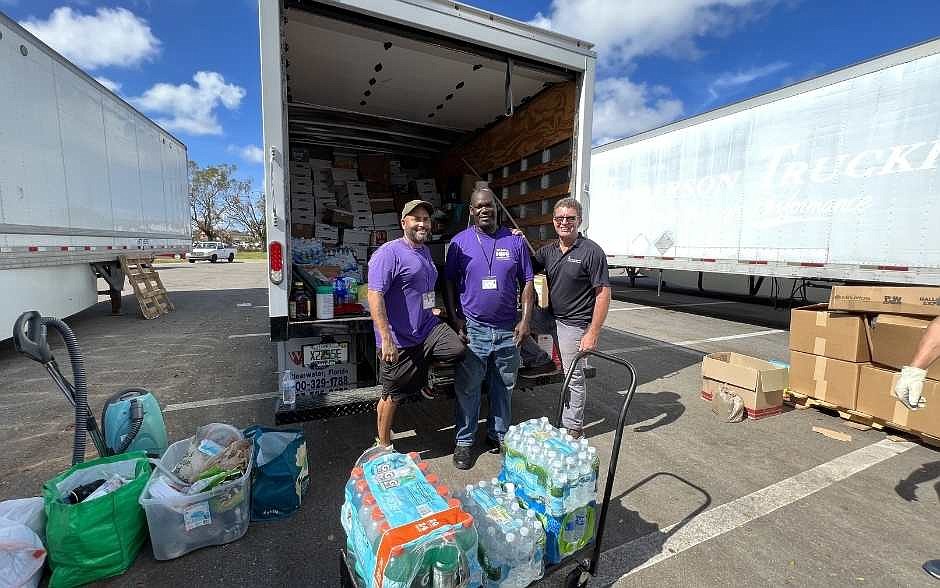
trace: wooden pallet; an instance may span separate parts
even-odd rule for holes
[[[121,267],[133,289],[140,306],[141,313],[145,319],[154,319],[175,309],[168,296],[158,272],[154,269],[149,256],[145,257],[120,256]]]
[[[924,443],[936,447],[940,448],[940,439],[876,417],[854,410],[846,409],[825,401],[808,396],[792,390],[786,390],[784,396],[784,402],[792,405],[797,409],[817,408],[829,412],[833,412],[842,418],[852,423],[890,433],[916,437]]]

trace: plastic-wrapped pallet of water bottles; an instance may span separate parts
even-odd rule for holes
[[[495,478],[490,481],[481,481],[475,485],[467,485],[460,497],[465,508],[474,518],[479,538],[479,558],[483,571],[484,585],[505,588],[522,588],[541,578],[544,571],[544,558],[546,539],[544,530],[534,510],[524,510],[517,501],[514,484],[510,483],[503,485]]]
[[[595,500],[599,463],[596,448],[590,446],[585,438],[575,440],[562,429],[554,428],[546,417],[523,422],[509,428],[503,442],[503,464],[499,477],[499,481],[512,483],[517,497],[525,508],[533,510],[546,531],[546,563],[555,564],[592,542],[595,536],[597,512]]]
[[[355,572],[359,586],[371,588],[401,588],[419,586],[447,588],[470,588],[482,585],[482,574],[477,555],[478,539],[473,517],[463,509],[461,504],[429,469],[428,464],[416,453],[402,454],[383,448],[375,447],[365,452],[357,462],[346,485],[344,503],[341,510],[341,521],[347,536],[347,561]]]

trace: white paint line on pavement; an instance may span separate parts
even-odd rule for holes
[[[907,451],[917,445],[910,442],[895,442],[885,439],[841,456],[752,493],[702,513],[685,524],[675,524],[606,551],[602,555],[601,570],[612,565],[636,567],[619,578],[624,578],[638,571],[655,565],[695,546],[729,532],[807,497],[849,477]]]
[[[270,336],[270,332],[265,332],[261,333],[252,333],[233,335],[228,336],[228,339],[248,338],[257,337],[261,337]]]
[[[276,398],[277,394],[266,393],[262,394],[255,394],[223,398],[215,398],[198,401],[188,402],[168,405],[162,410],[165,412],[170,412],[190,409],[216,406],[220,406],[237,403]]]
[[[641,306],[617,308],[610,308],[608,312],[634,311],[656,309],[663,309],[667,310],[676,308],[695,307],[702,306],[719,305],[734,304],[734,301],[718,301],[714,302],[686,303],[661,306]]]
[[[244,302],[242,303],[238,303],[237,302],[236,307],[251,307],[252,305],[252,303],[248,302]]]
[[[610,349],[601,351],[610,354],[643,351],[657,349],[670,346],[687,347],[704,343],[741,339],[776,334],[785,332],[786,331],[774,329],[775,330],[766,330],[704,339],[673,342],[663,342],[639,346]]]

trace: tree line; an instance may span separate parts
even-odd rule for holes
[[[264,191],[255,191],[250,179],[239,179],[235,177],[236,166],[232,164],[221,164],[202,167],[190,160],[188,165],[190,190],[189,194],[193,237],[210,241],[230,241],[232,231],[241,231],[249,235],[250,241],[257,243],[263,248],[266,242],[265,209]]]

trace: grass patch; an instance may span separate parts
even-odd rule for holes
[[[236,260],[240,259],[243,260],[267,260],[267,255],[266,251],[240,251],[236,253]]]

